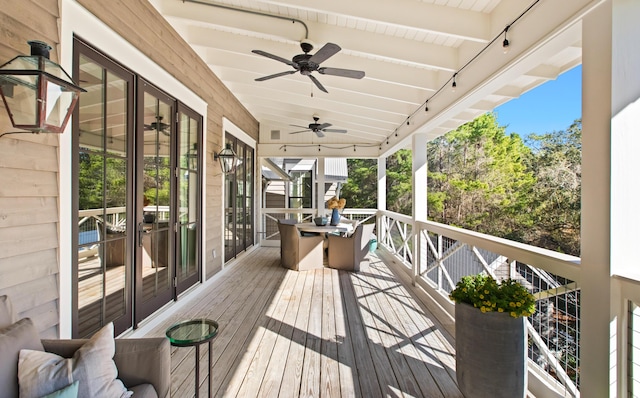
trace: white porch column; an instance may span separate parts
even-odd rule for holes
[[[316,210],[317,208],[316,216],[321,216],[325,215],[324,212],[325,183],[325,158],[323,157],[321,158],[317,158],[316,181],[317,190],[316,199]]]
[[[387,209],[386,204],[386,157],[377,157],[377,208],[379,211],[383,211]],[[378,215],[377,220],[377,240],[381,244],[386,233],[383,223],[382,224],[381,219]]]
[[[412,183],[413,217],[414,221],[427,221],[427,147],[428,139],[426,134],[415,134],[412,138]]]
[[[638,97],[638,89],[632,97],[627,91],[639,85],[637,71],[639,66],[637,50],[638,28],[627,26],[640,17],[640,7],[635,0],[608,0],[584,18],[582,30],[582,159],[581,278],[580,390],[582,398],[617,396],[619,378],[616,365],[620,346],[617,341],[619,332],[614,309],[618,302],[612,298],[610,278],[616,268],[622,268],[638,255],[632,253],[637,243],[627,247],[632,225],[637,225],[638,213],[633,202],[634,190],[628,185],[638,178],[632,174],[638,172],[638,140],[632,133],[628,118],[621,117]],[[627,27],[637,31],[623,33]]]
[[[427,160],[427,147],[428,139],[426,134],[415,134],[412,138],[412,211],[414,227],[418,221],[427,221],[427,171],[428,167]],[[412,272],[413,276],[412,281],[414,285],[421,269],[421,260],[427,257],[425,252],[423,257],[423,251],[426,250],[426,244],[419,233],[417,228],[413,228],[413,240],[414,254],[412,268]]]
[[[640,69],[640,57],[637,40],[640,36],[640,3],[636,0],[613,0],[611,12],[611,105],[611,206],[610,267],[612,275],[621,275],[633,280],[640,280],[640,270],[637,259],[637,227],[640,222],[640,213],[637,209],[638,195],[637,182],[640,169],[640,134],[640,79],[637,74]],[[628,296],[618,295],[619,291],[612,291],[611,336],[611,349],[610,368],[616,371],[610,371],[612,377],[610,395],[620,397],[628,395],[628,367],[627,357],[629,353],[627,305]],[[633,374],[636,381],[639,375]],[[634,347],[639,343],[634,340]],[[639,392],[634,390],[634,396]]]

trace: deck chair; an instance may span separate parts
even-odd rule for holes
[[[371,236],[376,224],[360,224],[350,236],[346,237],[331,235],[328,236],[328,266],[337,269],[351,271],[356,271],[367,270],[369,263],[368,255],[369,253],[369,244]]]
[[[300,232],[295,224],[290,224],[278,222],[278,227],[280,235],[281,249],[281,265],[290,269],[300,271],[314,269],[323,268],[323,244],[324,238],[321,236],[301,236]]]

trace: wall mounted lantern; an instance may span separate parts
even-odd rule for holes
[[[236,154],[231,147],[231,144],[226,144],[226,147],[217,154],[214,153],[214,159],[220,161],[220,165],[222,170],[224,174],[228,174],[234,172],[236,167],[238,163],[238,158]]]
[[[53,133],[62,133],[78,101],[79,93],[87,91],[75,84],[71,78],[60,65],[49,60],[49,52],[52,48],[47,44],[40,41],[28,41],[31,48],[31,56],[18,56],[0,67],[0,93],[12,123],[14,127],[36,133],[44,132]]]

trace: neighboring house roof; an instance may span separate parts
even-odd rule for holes
[[[263,160],[262,172],[262,176],[268,180],[282,180],[287,171],[309,171],[314,169],[316,159],[271,158]],[[325,182],[331,183],[336,182],[343,183],[347,181],[348,175],[347,158],[325,158]]]
[[[347,158],[325,158],[325,181],[330,182],[340,182],[345,183],[348,177]]]

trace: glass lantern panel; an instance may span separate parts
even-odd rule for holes
[[[44,71],[65,81],[71,84],[75,84],[68,74],[64,70],[61,66],[51,60],[45,59],[44,62]]]
[[[13,59],[0,67],[0,69],[7,70],[31,70],[35,71],[38,70],[38,57],[26,56],[22,55],[24,56],[19,56]]]
[[[43,83],[46,84],[45,111],[45,125],[53,126],[60,128],[65,121],[68,110],[77,94],[76,92],[70,91],[64,91],[61,86],[43,77]]]
[[[0,81],[0,86],[2,89],[2,94],[6,103],[14,125],[16,127],[27,125],[37,125],[37,91],[38,75],[5,75]]]

